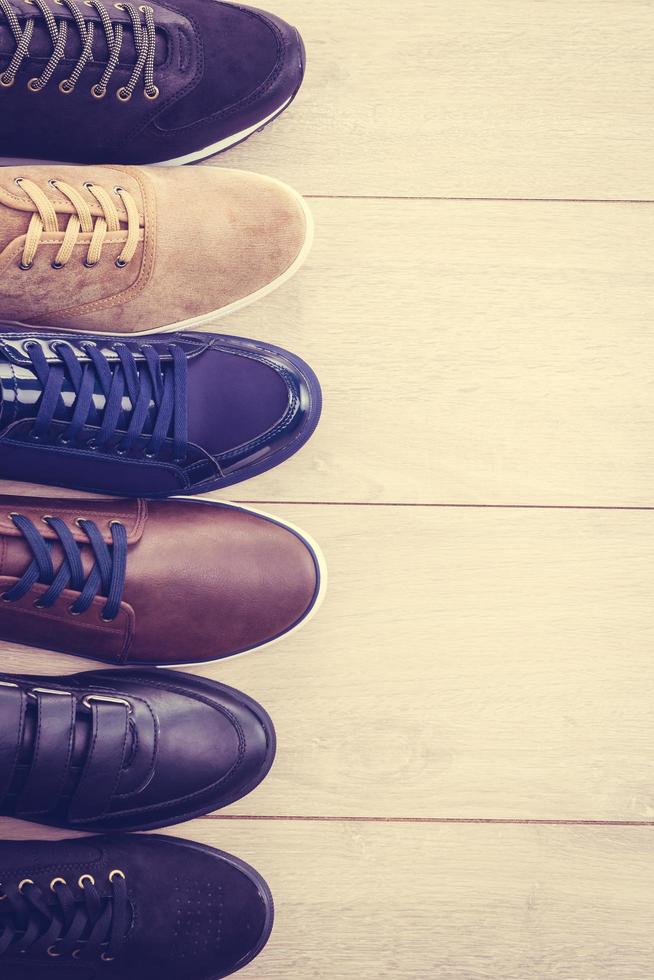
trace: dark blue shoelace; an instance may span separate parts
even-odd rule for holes
[[[123,872],[113,871],[110,877],[110,894],[103,896],[91,875],[82,875],[76,890],[62,878],[54,878],[49,893],[45,893],[30,880],[23,881],[19,887],[5,887],[0,884],[0,955],[16,953],[48,955],[52,957],[68,956],[89,962],[99,957],[105,961],[112,961],[122,950],[129,927],[130,909],[126,880]]]
[[[19,514],[12,514],[11,518],[26,540],[35,557],[19,581],[1,596],[5,602],[19,601],[37,582],[50,586],[37,603],[39,607],[51,608],[64,590],[69,589],[80,593],[79,598],[69,607],[72,614],[86,612],[99,592],[107,598],[102,615],[105,620],[113,620],[118,614],[125,582],[127,553],[127,536],[125,528],[120,522],[115,521],[110,524],[112,546],[107,544],[96,524],[88,520],[79,520],[78,524],[88,537],[95,557],[95,563],[89,575],[85,577],[79,546],[63,519],[53,517],[43,518],[56,533],[64,552],[64,560],[56,573],[51,555],[55,544],[44,539],[31,519]]]
[[[155,348],[144,344],[141,350],[145,361],[139,363],[127,346],[115,345],[118,361],[110,362],[94,344],[79,344],[91,361],[81,364],[72,346],[64,342],[51,345],[59,359],[59,363],[49,363],[40,344],[33,342],[25,346],[43,391],[31,436],[37,440],[46,436],[55,419],[67,418],[67,409],[62,396],[62,388],[67,374],[76,394],[73,415],[61,440],[65,444],[74,442],[78,438],[95,406],[93,399],[98,381],[106,400],[101,426],[93,445],[102,450],[115,438],[119,421],[125,409],[125,395],[131,404],[131,418],[126,432],[120,431],[121,439],[113,449],[120,454],[126,454],[142,436],[147,435],[149,441],[146,455],[150,458],[158,456],[166,439],[171,435],[173,442],[173,455],[176,462],[184,462],[188,449],[187,420],[186,356],[182,348],[174,344],[168,346],[173,361],[163,363]],[[156,410],[156,421],[151,432],[144,431],[153,404]]]

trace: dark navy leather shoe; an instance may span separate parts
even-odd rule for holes
[[[166,670],[146,669],[131,671],[97,671],[59,677],[0,674],[0,814],[67,829],[94,831],[148,830],[181,822],[226,806],[251,792],[269,772],[275,755],[275,732],[270,718],[259,704],[240,692],[208,679]]]
[[[198,843],[153,835],[121,835],[58,841],[0,841],[0,975],[6,980],[220,980],[251,962],[265,946],[273,927],[273,900],[267,884],[255,870],[236,857]]]
[[[234,484],[271,468],[295,453],[313,433],[322,409],[319,383],[310,368],[298,357],[274,346],[234,337],[197,333],[121,337],[22,331],[0,328],[0,384],[3,392],[0,416],[0,478],[74,488],[91,492],[150,497],[201,493]]]
[[[298,31],[274,15],[246,6],[213,0],[189,0],[177,5],[153,1],[148,4],[99,0],[0,0],[0,153],[5,160],[13,158],[86,163],[188,163],[229,148],[265,126],[289,106],[303,81],[305,54]]]

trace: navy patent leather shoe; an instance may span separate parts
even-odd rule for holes
[[[0,327],[0,478],[72,488],[90,492],[157,498],[178,494],[196,494],[232,485],[278,465],[298,450],[314,432],[321,412],[321,393],[317,377],[299,357],[271,345],[235,337],[201,333],[116,337],[72,333],[22,330]]]
[[[275,732],[270,718],[259,704],[239,691],[210,680],[173,671],[144,669],[121,671],[101,670],[60,677],[0,674],[0,814],[70,830],[103,832],[151,830],[188,820],[226,806],[251,792],[268,774],[275,756]]]
[[[269,888],[261,876],[242,860],[203,844],[155,835],[119,835],[56,841],[0,840],[0,976],[5,980],[183,980],[220,980],[251,962],[265,946],[273,926],[273,902]]]

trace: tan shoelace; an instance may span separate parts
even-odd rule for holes
[[[107,235],[121,230],[120,216],[111,195],[101,186],[89,182],[84,185],[102,208],[103,216],[94,216],[89,206],[80,193],[67,183],[59,180],[52,180],[48,183],[69,200],[77,213],[70,215],[61,246],[53,263],[53,268],[61,269],[70,261],[81,234],[92,234],[84,264],[90,268],[98,264]],[[26,270],[31,268],[44,234],[60,233],[56,207],[42,189],[28,178],[17,178],[16,183],[32,201],[36,209],[28,228],[20,268]],[[123,269],[134,257],[140,241],[140,218],[138,208],[132,195],[122,187],[115,187],[114,192],[124,204],[127,216],[127,239],[115,265]]]

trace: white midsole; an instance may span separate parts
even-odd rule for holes
[[[280,180],[266,176],[266,180],[282,188],[296,199],[304,214],[306,232],[303,246],[293,262],[285,272],[258,290],[220,309],[170,324],[158,326],[141,331],[124,332],[120,335],[126,337],[135,337],[161,333],[184,331],[211,324],[246,307],[270,294],[291,279],[306,261],[313,245],[315,230],[314,218],[305,199],[295,190]],[[103,335],[119,335],[113,330],[102,330],[97,327],[58,327],[51,329],[79,333]],[[48,325],[42,324],[38,325],[4,321],[4,326],[14,326],[21,329],[42,329]],[[111,312],[110,308],[106,313],[109,320]]]
[[[309,613],[293,627],[286,632],[271,640],[237,654],[225,657],[220,657],[213,661],[187,662],[176,664],[162,664],[156,665],[163,669],[174,669],[200,667],[210,664],[224,661],[229,662],[251,653],[268,649],[285,640],[308,624],[317,613],[324,600],[326,594],[328,581],[328,571],[325,557],[320,547],[311,536],[291,522],[283,520],[278,517],[249,506],[219,499],[218,503],[225,506],[246,511],[255,515],[270,519],[294,532],[309,545],[313,551],[319,566],[320,584],[318,594]],[[186,497],[172,498],[175,499],[186,499],[198,501],[197,497]]]

